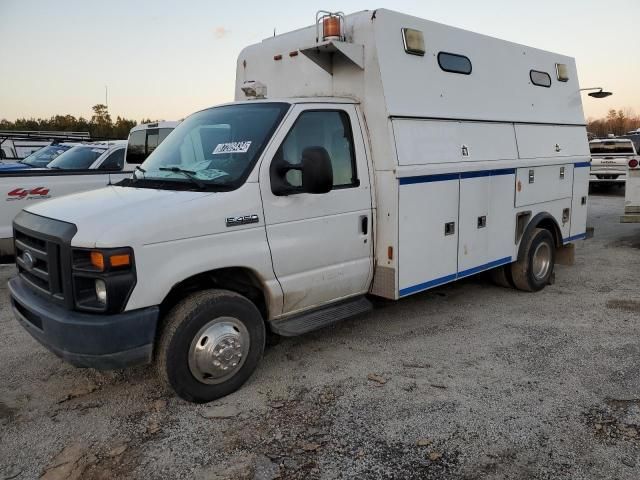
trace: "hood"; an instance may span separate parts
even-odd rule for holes
[[[181,191],[112,186],[91,191],[74,194],[38,203],[24,209],[34,214],[75,224],[78,230],[72,241],[73,246],[89,248],[96,247],[120,247],[152,244],[228,231],[225,222],[226,217],[245,215],[249,212],[261,212],[258,184],[246,184],[241,188],[231,192],[213,192]]]
[[[5,171],[20,170],[32,168],[32,167],[26,164],[21,163],[17,162],[0,162],[0,171]]]

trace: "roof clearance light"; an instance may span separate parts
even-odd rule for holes
[[[567,82],[569,79],[569,74],[568,67],[566,64],[556,63],[556,68],[557,80],[563,82]]]
[[[422,31],[417,30],[409,28],[403,28],[402,31],[403,40],[405,52],[413,55],[424,56],[425,50],[424,36]]]

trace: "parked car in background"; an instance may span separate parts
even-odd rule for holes
[[[0,171],[0,194],[5,197],[0,202],[0,256],[12,255],[14,250],[11,222],[18,212],[28,205],[32,205],[40,201],[73,193],[96,189],[119,181],[129,176],[136,165],[126,163],[125,158],[126,140],[105,142],[96,142],[72,146],[48,164],[48,168],[37,168],[18,170]]]
[[[93,169],[113,171],[121,171],[124,167],[124,160],[127,141],[123,140],[115,140],[107,142],[95,142],[74,146],[56,158],[46,166],[46,168],[60,170],[84,170]]]
[[[620,138],[625,138],[631,140],[634,144],[636,150],[640,155],[640,127],[639,129],[631,131],[624,135],[621,135]]]
[[[590,176],[589,179],[590,185],[598,184],[603,185],[624,185],[627,178],[627,174],[628,164],[630,160],[637,157],[637,153],[632,140],[621,138],[592,139],[589,143],[591,158]]]
[[[178,121],[162,121],[151,123],[138,125],[132,128],[129,135],[126,156],[127,163],[134,164],[140,164],[144,162],[149,155],[167,136],[180,122]]]
[[[0,172],[5,171],[11,171],[35,168],[44,168],[52,161],[60,155],[75,146],[80,145],[80,143],[58,143],[46,146],[38,150],[22,160],[15,162],[0,162]]]

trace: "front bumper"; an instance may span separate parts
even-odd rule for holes
[[[129,366],[151,362],[160,307],[155,306],[114,315],[87,314],[69,310],[34,293],[20,277],[15,277],[8,283],[14,315],[24,328],[39,342],[61,358],[78,367],[88,367],[103,370],[123,368]]]

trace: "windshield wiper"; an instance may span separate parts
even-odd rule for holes
[[[186,170],[175,166],[173,167],[160,167],[159,170],[162,171],[168,171],[176,173],[181,173],[195,184],[202,189],[206,187],[205,183],[204,183],[195,176],[196,172],[190,170]]]

